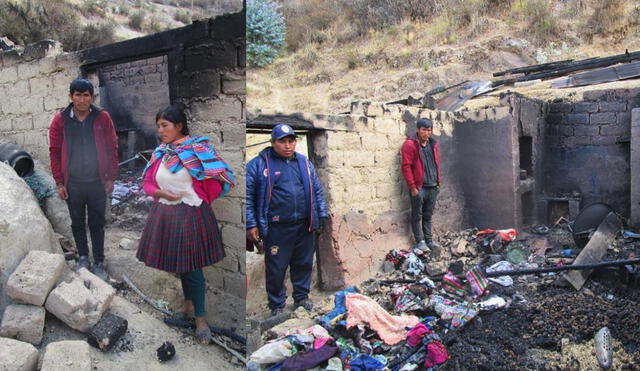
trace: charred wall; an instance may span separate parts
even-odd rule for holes
[[[606,202],[625,217],[630,217],[631,185],[630,152],[631,118],[632,109],[640,106],[640,89],[612,89],[588,91],[583,94],[583,100],[578,102],[556,101],[550,103],[546,117],[547,131],[545,149],[543,190],[546,195],[579,195],[582,207],[595,202]]]

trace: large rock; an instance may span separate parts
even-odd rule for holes
[[[44,352],[42,359],[41,371],[57,371],[61,370],[70,371],[87,371],[91,370],[91,363],[90,348],[88,343],[84,341],[61,341],[48,344]]]
[[[38,359],[38,350],[31,344],[8,338],[0,338],[0,371],[31,371],[36,370]]]
[[[36,199],[31,190],[22,178],[20,178],[10,166],[0,162],[0,211],[0,261],[0,287],[5,287],[10,274],[11,274],[30,250],[40,250],[55,253],[62,253],[51,226],[48,220],[43,213]],[[3,289],[0,293],[0,311],[1,313],[10,302]]]
[[[8,296],[17,302],[39,306],[43,305],[49,293],[55,285],[60,277],[65,267],[65,260],[63,255],[50,253],[42,251],[30,251],[14,271],[7,281],[6,291]]]
[[[42,207],[43,211],[50,222],[54,231],[65,237],[71,243],[73,248],[75,249],[75,244],[71,228],[71,221],[67,203],[58,196],[57,192],[52,195],[45,198]],[[39,161],[35,161],[35,174],[37,174],[40,180],[46,184],[50,188],[55,189],[56,187],[55,181],[49,172],[49,169],[43,166]]]
[[[76,276],[69,283],[65,282],[62,283],[52,291],[47,300],[45,306],[47,310],[72,328],[82,332],[87,332],[99,321],[104,312],[108,309],[115,294],[115,289],[84,268],[79,270]]]
[[[9,305],[5,310],[0,327],[0,336],[14,338],[18,340],[28,342],[37,346],[42,340],[45,321],[45,309],[37,306],[14,304],[16,305]]]

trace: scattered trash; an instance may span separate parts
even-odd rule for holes
[[[486,270],[487,273],[499,272],[506,271],[510,271],[514,269],[511,263],[503,260],[492,265],[488,268]],[[508,276],[501,276],[497,277],[487,278],[491,281],[499,284],[506,287],[513,285],[513,279]]]
[[[497,296],[490,296],[490,297],[483,301],[478,303],[479,308],[484,311],[498,309],[505,307],[509,303],[504,298]]]
[[[170,342],[164,342],[156,351],[156,356],[159,361],[163,363],[167,361],[172,359],[175,356],[176,352],[174,345]]]

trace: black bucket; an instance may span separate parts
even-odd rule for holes
[[[593,203],[581,210],[573,223],[573,238],[579,248],[583,248],[589,240],[591,232],[595,231],[609,213],[614,210],[608,205],[604,203]]]
[[[0,142],[0,162],[6,163],[13,168],[20,177],[30,176],[33,172],[34,168],[34,163],[30,154],[20,148],[16,144],[9,142]]]

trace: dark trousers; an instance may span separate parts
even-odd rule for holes
[[[411,223],[413,232],[416,242],[423,240],[427,242],[432,241],[432,218],[433,212],[439,191],[439,187],[422,187],[417,196],[411,196]]]
[[[270,309],[284,307],[286,299],[286,289],[284,284],[287,267],[290,267],[290,276],[293,288],[293,297],[296,302],[307,299],[310,290],[313,266],[314,248],[313,233],[308,231],[308,224],[304,222],[289,224],[270,224],[265,243],[266,287]]]
[[[80,256],[89,256],[88,245],[85,223],[88,224],[91,237],[92,249],[94,262],[104,262],[104,238],[106,195],[104,185],[99,181],[94,182],[70,182],[67,186],[68,199],[66,200],[70,212],[72,232]]]
[[[194,313],[195,317],[203,317],[205,314],[205,279],[201,268],[195,271],[184,273],[180,273],[180,277],[185,300],[191,300],[194,306]]]

